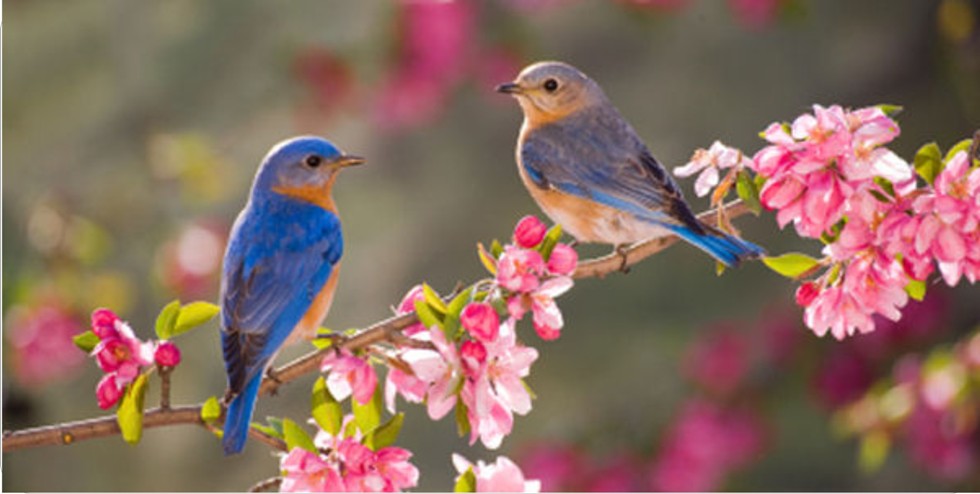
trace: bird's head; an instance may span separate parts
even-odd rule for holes
[[[340,169],[364,163],[364,158],[344,153],[329,141],[315,136],[303,136],[284,140],[273,147],[265,157],[257,173],[252,192],[253,197],[273,193],[287,196],[320,205],[328,209],[334,209],[330,195],[331,188]]]
[[[496,91],[514,96],[522,108],[526,118],[533,124],[542,124],[557,120],[580,110],[606,103],[606,98],[601,88],[585,74],[569,64],[553,61],[537,62],[524,68],[513,82],[502,84],[497,87]]]

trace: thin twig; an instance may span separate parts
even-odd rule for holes
[[[375,323],[350,337],[339,339],[337,344],[311,352],[271,371],[275,379],[265,378],[260,386],[260,394],[267,395],[275,392],[281,385],[318,370],[320,362],[327,352],[342,348],[354,350],[385,342],[395,345],[429,347],[401,335],[403,329],[418,322],[417,316],[413,313],[390,317]],[[14,431],[4,431],[2,449],[4,453],[27,448],[50,445],[69,445],[79,441],[121,434],[114,414],[96,418]],[[678,238],[671,236],[642,242],[622,249],[622,254],[616,253],[580,262],[572,277],[579,279],[603,276],[633,265],[673,244]],[[181,424],[187,424],[211,427],[203,422],[199,415],[203,404],[169,407],[169,388],[165,396],[161,396],[161,407],[145,411],[143,427],[150,428]],[[285,444],[280,440],[253,429],[251,436],[279,450],[285,450]],[[750,210],[739,200],[721,206],[731,218],[743,215]],[[709,210],[697,216],[704,221],[718,214],[718,210]]]
[[[282,481],[282,477],[272,477],[259,482],[255,484],[249,488],[248,492],[272,492],[278,490]]]

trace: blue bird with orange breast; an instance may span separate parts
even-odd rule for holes
[[[283,141],[271,149],[257,171],[248,201],[233,226],[224,259],[220,292],[222,329],[221,338],[229,388],[225,399],[231,399],[226,415],[223,438],[224,454],[239,453],[244,447],[260,384],[275,355],[288,342],[312,338],[330,307],[337,281],[343,246],[340,220],[330,192],[340,169],[365,162],[363,158],[345,154],[323,138],[305,136]]]
[[[642,240],[674,234],[703,250],[727,266],[734,266],[744,259],[758,257],[764,249],[699,221],[685,201],[680,190],[630,126],[611,103],[597,83],[572,66],[561,62],[539,62],[523,69],[515,81],[497,86],[497,91],[514,96],[523,110],[524,118],[517,145],[517,163],[522,180],[534,199],[546,214],[579,241],[611,244],[618,248]]]

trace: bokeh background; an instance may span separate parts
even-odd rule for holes
[[[685,0],[631,1],[516,0],[443,3],[360,1],[195,1],[141,2],[107,1],[5,1],[3,44],[3,429],[12,429],[103,415],[93,395],[99,369],[69,343],[95,307],[111,307],[149,339],[158,309],[172,299],[215,301],[223,242],[261,157],[277,141],[296,134],[319,134],[371,162],[345,173],[336,188],[347,244],[339,292],[326,325],[335,329],[360,327],[385,317],[411,286],[424,280],[443,292],[482,275],[474,244],[507,237],[518,217],[538,211],[517,179],[513,150],[521,115],[514,102],[491,91],[532,60],[557,59],[575,64],[598,80],[662,162],[677,167],[716,138],[752,153],[762,146],[757,133],[773,120],[791,120],[815,103],[859,107],[881,103],[902,104],[902,135],[891,147],[908,159],[929,140],[947,148],[980,126],[980,1],[921,1]],[[978,288],[932,286],[924,304],[911,304],[903,323],[842,342],[818,338],[801,326],[790,283],[756,263],[717,277],[709,258],[687,246],[669,249],[622,275],[583,281],[559,301],[568,324],[560,340],[546,343],[524,333],[541,354],[528,381],[538,395],[531,415],[516,418],[514,433],[496,453],[458,438],[451,418],[433,424],[420,406],[404,405],[408,418],[399,445],[414,451],[423,490],[452,489],[454,450],[474,460],[508,454],[549,489],[600,490],[978,490],[977,384],[959,374],[957,410],[906,409],[898,424],[869,435],[853,404],[873,409],[898,368],[923,362],[940,367],[980,320]],[[277,473],[277,460],[259,443],[237,457],[223,458],[217,440],[200,428],[148,429],[141,444],[128,447],[118,437],[3,454],[4,491],[241,490]],[[176,403],[197,403],[225,387],[215,323],[178,339],[185,359],[173,376]],[[820,249],[776,228],[771,215],[737,219],[745,236],[776,252]],[[257,414],[307,418],[310,376],[261,401]],[[586,258],[607,251],[588,245],[579,251]],[[293,347],[279,358],[284,361],[309,349]],[[707,206],[687,192],[696,210]]]

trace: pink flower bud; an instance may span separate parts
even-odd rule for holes
[[[117,403],[123,394],[123,389],[120,389],[116,382],[115,373],[110,373],[103,376],[97,385],[96,390],[96,395],[99,407],[103,409],[108,409]]]
[[[481,341],[490,342],[496,340],[499,332],[499,318],[495,310],[490,304],[483,302],[475,302],[467,305],[462,311],[460,317],[460,321],[463,327],[469,331],[471,335]]]
[[[165,367],[175,367],[181,362],[181,354],[179,349],[176,345],[169,341],[162,341],[157,347],[154,356],[154,361],[159,365]]]
[[[485,346],[478,341],[472,340],[465,340],[460,347],[460,357],[466,374],[473,377],[477,377],[481,374],[487,359],[487,351]]]
[[[93,332],[101,339],[113,337],[117,337],[118,333],[115,327],[116,322],[119,320],[118,316],[110,310],[105,308],[101,308],[94,310],[91,316],[92,328]]]
[[[517,244],[525,248],[532,248],[541,243],[547,231],[547,226],[535,216],[531,215],[527,215],[520,220],[515,227],[514,234],[514,239]]]
[[[819,294],[819,290],[814,282],[806,282],[799,287],[796,292],[796,303],[802,307],[808,307]]]
[[[552,273],[558,275],[571,275],[574,271],[577,265],[578,257],[577,253],[573,248],[566,244],[559,243],[554,248],[547,262],[547,269]]]

